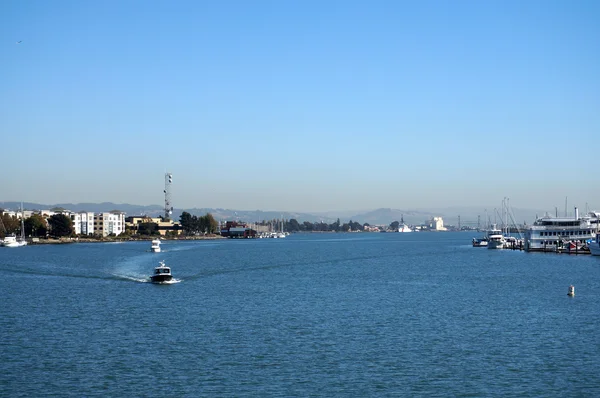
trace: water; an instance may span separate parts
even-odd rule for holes
[[[32,246],[15,249],[0,249],[1,290],[0,325],[0,396],[9,396],[303,396],[600,396],[600,257],[488,250],[470,247],[471,233],[370,234],[295,234],[285,239],[165,242],[162,253],[149,253],[150,242]],[[160,259],[164,260],[180,283],[156,286],[146,281]],[[570,283],[576,286],[574,299],[566,296]]]

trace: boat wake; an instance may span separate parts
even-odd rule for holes
[[[155,284],[167,285],[176,284],[181,282],[184,280],[174,278],[173,279],[169,281],[165,281],[156,283],[152,283]],[[149,279],[146,281],[151,283],[150,279]]]
[[[152,283],[150,276],[136,276],[117,274],[112,274],[115,278],[120,280],[127,281],[142,283]],[[178,279],[174,278],[170,281],[166,281],[158,283],[153,283],[156,284],[174,284],[179,283],[183,281],[182,279]]]
[[[111,274],[115,277],[120,280],[144,283],[150,282],[150,280],[149,276],[143,277],[145,276],[137,276],[118,274]]]

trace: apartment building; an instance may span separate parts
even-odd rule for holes
[[[125,231],[125,213],[116,211],[111,212],[97,213],[93,214],[93,230],[95,235],[106,236],[111,234],[118,235]]]
[[[79,212],[70,214],[70,217],[73,223],[74,230],[76,234],[89,235],[94,235],[94,212]]]

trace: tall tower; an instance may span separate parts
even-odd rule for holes
[[[166,174],[165,172],[165,187],[164,191],[165,197],[165,212],[164,216],[165,220],[169,219],[173,212],[173,208],[171,198],[171,196],[172,174],[167,172]]]

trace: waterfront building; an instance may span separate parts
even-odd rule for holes
[[[125,231],[125,213],[118,211],[113,211],[111,212],[97,213],[93,215],[94,224],[93,225],[93,230],[95,235],[103,236],[104,237],[113,234],[117,236]]]
[[[131,230],[137,231],[140,223],[153,223],[158,225],[158,231],[161,236],[165,236],[167,232],[171,233],[181,234],[181,226],[180,222],[177,222],[170,219],[165,219],[162,217],[134,216],[130,216],[125,219],[125,223]]]
[[[440,231],[444,231],[448,230],[444,227],[444,222],[442,218],[443,217],[433,217],[431,221],[430,226],[431,230]]]
[[[73,223],[75,234],[80,235],[94,235],[94,212],[79,212],[77,213],[71,213],[70,217]]]

